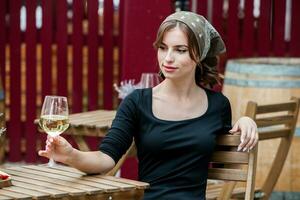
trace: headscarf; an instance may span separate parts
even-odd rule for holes
[[[226,48],[224,43],[219,34],[211,24],[202,16],[192,12],[184,11],[180,11],[172,14],[167,17],[162,23],[163,24],[166,22],[174,20],[182,22],[190,28],[194,34],[197,40],[200,56],[200,61],[202,61],[207,57],[213,57],[217,55],[226,51]]]

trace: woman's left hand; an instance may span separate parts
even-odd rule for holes
[[[240,151],[248,151],[252,149],[257,144],[258,140],[258,135],[257,126],[256,124],[251,118],[247,117],[241,117],[234,125],[232,129],[229,131],[232,135],[233,134],[240,132],[241,134],[241,142],[237,150]]]

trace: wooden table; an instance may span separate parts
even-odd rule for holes
[[[104,137],[109,129],[116,114],[116,111],[102,110],[97,110],[95,111],[91,111],[73,114],[69,115],[69,121],[70,125],[69,129],[63,134],[73,135],[72,136],[76,142],[80,150],[86,151],[90,150],[84,139],[84,136],[89,136]]]
[[[63,134],[71,135],[73,137],[77,144],[80,150],[85,151],[91,150],[90,149],[83,137],[87,136],[104,137],[107,133],[108,129],[109,129],[116,114],[116,111],[102,110],[97,110],[95,111],[91,111],[72,114],[69,115],[69,121],[70,125],[67,131],[66,130]],[[38,119],[36,119],[34,124],[38,124]],[[40,131],[42,131],[41,128]]]
[[[24,200],[31,199],[69,199],[82,200],[87,199],[91,200],[95,199],[100,200],[113,200],[117,199],[124,200],[138,200],[143,197],[144,189],[150,187],[148,183],[141,182],[112,176],[102,175],[88,175],[73,168],[60,165],[51,169],[46,165],[27,165],[29,166],[13,167],[1,170],[11,175],[13,185],[11,186],[0,189],[0,200],[20,199]]]

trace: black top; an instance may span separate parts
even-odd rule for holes
[[[175,121],[164,120],[156,118],[153,114],[152,109],[152,88],[148,89],[139,89],[134,91],[123,100],[119,107],[111,128],[108,134],[103,140],[100,146],[100,150],[115,160],[116,164],[131,144],[134,137],[137,148],[137,154],[139,162],[139,180],[150,183],[150,188],[145,191],[144,199],[150,200],[195,199],[205,199],[205,194],[207,179],[208,164],[210,156],[214,149],[215,143],[215,138],[217,134],[226,132],[231,129],[231,110],[229,100],[219,92],[215,92],[205,89],[208,100],[208,107],[206,112],[202,115],[198,117],[190,119]]]

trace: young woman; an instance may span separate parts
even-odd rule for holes
[[[139,162],[139,180],[150,183],[150,189],[146,190],[144,199],[199,199],[205,199],[208,163],[214,148],[216,135],[228,132],[232,133],[241,132],[241,143],[239,147],[240,151],[249,151],[256,145],[258,138],[256,125],[253,120],[247,117],[242,117],[231,128],[231,110],[229,100],[220,93],[207,89],[220,81],[216,67],[217,63],[217,55],[225,51],[224,43],[217,32],[205,18],[192,12],[176,12],[165,19],[159,28],[157,38],[154,45],[157,50],[157,56],[160,69],[160,73],[164,80],[154,88],[136,90],[124,99],[118,109],[116,117],[108,134],[101,143],[99,151],[89,152],[82,152],[73,148],[63,137],[49,138],[45,150],[39,152],[40,156],[51,157],[57,161],[65,163],[88,173],[104,173],[112,169],[134,140],[137,147],[137,154]]]

